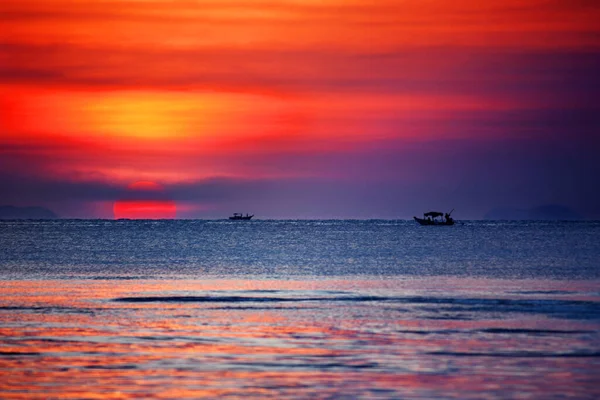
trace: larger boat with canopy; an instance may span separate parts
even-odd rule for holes
[[[427,212],[423,214],[423,218],[419,218],[415,216],[414,219],[421,225],[447,226],[454,225],[455,221],[451,216],[451,214],[454,210],[449,213],[445,213],[434,211]]]

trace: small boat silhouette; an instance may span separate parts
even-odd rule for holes
[[[253,215],[246,214],[245,216],[241,213],[234,213],[232,217],[231,215],[229,218],[231,220],[249,220],[255,215],[251,214]]]

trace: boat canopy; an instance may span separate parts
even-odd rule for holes
[[[432,218],[443,216],[443,213],[434,211],[432,211],[430,212],[424,213],[424,216],[427,217],[434,217]]]

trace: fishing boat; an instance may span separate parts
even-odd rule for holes
[[[228,218],[231,220],[249,220],[254,216],[253,214],[251,215],[248,214],[244,215],[241,213],[234,213],[233,215]]]
[[[455,210],[453,210],[449,213],[445,213],[434,211],[427,212],[423,214],[423,218],[414,217],[415,221],[416,221],[421,225],[446,226],[450,226],[455,224],[455,220],[451,217],[451,213]]]

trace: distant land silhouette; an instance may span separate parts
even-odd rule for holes
[[[54,212],[46,208],[42,207],[19,207],[8,205],[0,206],[0,219],[55,219],[59,218]]]
[[[484,219],[489,220],[581,220],[585,218],[575,211],[568,207],[563,205],[543,205],[528,209],[520,209],[507,207],[503,208],[496,208],[491,210],[485,214]]]

